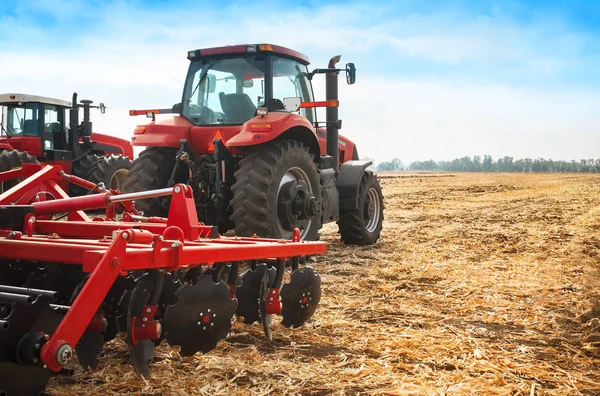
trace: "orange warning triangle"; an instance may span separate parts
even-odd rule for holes
[[[222,131],[218,130],[217,131],[211,140],[209,145],[208,147],[208,151],[213,152],[214,152],[214,143],[213,143],[215,139],[220,139],[224,144],[225,142],[221,134],[221,132]]]

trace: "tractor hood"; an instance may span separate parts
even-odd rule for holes
[[[180,140],[185,139],[190,140],[190,131],[193,124],[181,116],[174,116],[164,119],[153,121],[145,125],[139,125],[135,128],[133,137],[131,141],[133,146],[145,146],[180,147]]]

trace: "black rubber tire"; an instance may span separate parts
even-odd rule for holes
[[[127,180],[124,187],[125,193],[139,192],[163,188],[167,187],[168,181],[175,165],[177,149],[169,147],[149,147],[140,153],[139,157],[133,161],[132,167],[128,174]],[[166,200],[159,201],[153,198],[136,200],[135,205],[136,209],[143,212],[145,216],[153,216],[166,217],[168,214],[169,207],[165,205]]]
[[[20,167],[22,163],[32,163],[39,164],[37,158],[30,155],[26,152],[15,150],[6,150],[1,152],[0,153],[0,172],[4,172],[16,168]],[[20,179],[13,180],[8,181],[12,187],[22,180]],[[6,182],[0,182],[0,194],[5,191],[4,186]]]
[[[317,198],[317,212],[303,238],[305,240],[316,240],[321,226],[321,208],[322,204],[320,179],[316,165],[308,149],[301,142],[290,140],[278,140],[250,149],[239,163],[239,169],[234,173],[235,181],[232,187],[233,199],[229,202],[233,208],[233,212],[230,218],[235,224],[235,233],[239,236],[251,236],[255,234],[260,237],[289,239],[290,235],[282,235],[278,223],[277,207],[278,189],[281,180],[287,171],[293,167],[297,167],[303,171],[308,179],[312,192]]]
[[[89,170],[92,166],[100,157],[98,154],[89,153],[79,159],[72,164],[71,173],[73,175],[85,179],[87,174]],[[74,197],[88,194],[89,190],[70,183],[69,190],[69,195]]]
[[[384,207],[382,190],[377,177],[371,171],[366,171],[363,177],[359,188],[358,201],[358,208],[353,210],[340,210],[340,217],[338,221],[338,226],[342,241],[347,244],[360,245],[370,245],[376,242],[379,238],[382,228],[382,223],[384,219]],[[372,188],[379,200],[379,217],[374,229],[370,231],[365,224],[365,215],[368,193]]]
[[[111,189],[119,190],[123,193],[124,185],[124,180],[120,182],[113,178],[117,172],[124,171],[122,170],[129,172],[132,168],[132,161],[127,157],[120,155],[111,154],[111,155],[102,156],[97,159],[89,169],[84,178],[96,184],[102,182],[106,188]]]

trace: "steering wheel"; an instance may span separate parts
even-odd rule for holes
[[[201,106],[193,104],[190,104],[189,107],[190,111],[190,115],[194,116],[198,116],[198,119],[203,123],[208,123],[209,121],[207,118],[207,114],[205,113],[211,112],[211,110],[205,106]]]

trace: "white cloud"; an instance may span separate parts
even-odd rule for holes
[[[501,17],[470,17],[445,11],[429,15],[409,14],[394,16],[388,9],[362,5],[348,5],[286,10],[272,9],[255,4],[224,7],[220,10],[204,7],[172,9],[158,12],[120,2],[103,3],[97,10],[85,10],[80,2],[63,2],[63,9],[46,0],[42,5],[60,16],[63,23],[82,12],[93,12],[94,26],[75,31],[69,45],[61,45],[62,36],[56,38],[56,45],[43,49],[33,45],[36,38],[53,32],[15,18],[1,23],[0,32],[5,34],[4,45],[0,41],[0,90],[23,92],[69,99],[75,90],[82,97],[108,104],[107,115],[94,114],[95,130],[129,138],[136,124],[147,121],[142,117],[128,117],[130,108],[168,107],[180,100],[187,66],[185,55],[188,49],[249,42],[271,42],[295,48],[311,57],[313,67],[325,66],[330,56],[341,53],[344,62],[354,61],[358,69],[357,85],[346,86],[341,79],[341,117],[344,123],[342,131],[358,143],[360,153],[381,160],[397,157],[406,162],[419,159],[449,159],[464,155],[483,154],[562,158],[599,157],[600,97],[597,91],[566,89],[548,92],[488,82],[503,74],[503,69],[494,67],[495,63],[511,62],[523,73],[554,75],[569,68],[577,60],[575,54],[587,45],[589,38],[580,34],[553,32],[547,25],[520,27]],[[393,69],[412,59],[421,59],[424,63],[468,69],[458,78],[425,75],[412,79]],[[468,77],[473,66],[490,77],[485,83]],[[324,81],[316,78],[316,91],[324,97]],[[555,48],[544,40],[549,37],[557,38]],[[572,54],[568,60],[559,55],[564,52]]]

